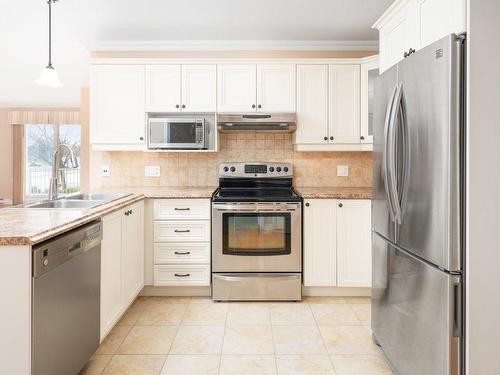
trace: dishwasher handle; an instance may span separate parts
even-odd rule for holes
[[[102,223],[99,221],[95,221],[62,234],[54,238],[33,246],[33,259],[32,274],[33,278],[37,278],[43,275],[57,267],[87,251],[94,249],[99,246],[102,239]]]

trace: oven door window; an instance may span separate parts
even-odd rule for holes
[[[291,217],[290,213],[224,213],[222,218],[223,224],[223,246],[222,253],[228,255],[261,256],[282,255],[291,254]]]
[[[168,139],[167,143],[176,144],[185,144],[196,143],[196,123],[176,122],[171,122],[167,124],[168,128],[168,132],[167,133]]]

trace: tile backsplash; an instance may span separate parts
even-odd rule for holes
[[[372,152],[297,152],[293,150],[292,137],[290,133],[266,133],[246,132],[244,133],[225,133],[219,135],[219,151],[211,153],[174,152],[170,153],[152,152],[104,152],[92,151],[90,155],[90,189],[107,187],[174,186],[216,186],[218,182],[218,166],[220,162],[241,161],[288,162],[294,166],[294,186],[325,187],[329,186],[354,187],[371,187]],[[160,166],[160,177],[144,177],[144,166]],[[349,176],[345,177],[337,177],[337,165],[348,165]],[[110,177],[101,177],[101,165],[110,166]]]

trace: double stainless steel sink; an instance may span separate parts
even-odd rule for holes
[[[130,195],[130,193],[91,193],[87,194],[80,194],[72,195],[54,200],[39,201],[25,204],[17,207],[22,208],[56,209],[90,209]]]

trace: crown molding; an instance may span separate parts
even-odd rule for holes
[[[85,47],[90,51],[229,51],[305,51],[378,51],[378,40],[347,41],[325,40],[308,40],[304,41],[298,40],[184,40],[172,40],[170,41],[92,41],[82,42]]]

